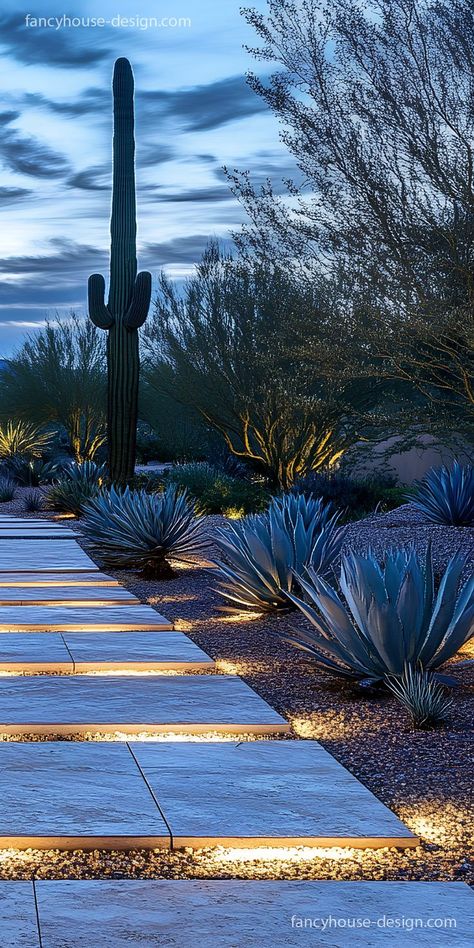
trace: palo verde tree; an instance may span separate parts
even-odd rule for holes
[[[113,152],[113,181],[111,229],[110,280],[108,303],[104,302],[105,282],[101,274],[93,274],[89,279],[89,314],[94,325],[108,332],[107,341],[108,391],[107,404],[107,436],[110,479],[116,484],[124,485],[133,477],[135,465],[139,375],[139,349],[138,330],[147,318],[151,295],[151,274],[146,271],[137,274],[136,243],[136,205],[134,155],[134,84],[131,66],[127,59],[121,58],[115,62],[113,81],[114,121]]]
[[[324,299],[324,287],[305,287],[273,265],[223,255],[216,244],[211,244],[181,293],[162,275],[153,318],[148,321],[144,339],[146,349],[145,374],[148,384],[196,410],[207,425],[221,434],[231,452],[284,489],[310,470],[327,469],[336,464],[350,445],[376,424],[374,410],[380,395],[378,383],[368,372],[365,378],[351,367],[334,369],[335,354],[345,349],[347,332],[343,317],[332,308],[332,301]]]
[[[275,194],[270,182],[256,190],[249,175],[232,173],[233,186],[251,217],[241,242],[249,248],[306,270],[343,273],[347,290],[345,308],[359,311],[360,351],[374,346],[383,360],[384,372],[419,388],[433,418],[450,429],[474,430],[474,6],[471,0],[303,0],[267,0],[266,12],[244,9],[244,15],[257,33],[261,46],[251,51],[257,59],[273,65],[273,75],[264,80],[250,74],[249,83],[279,119],[283,140],[293,157],[304,187],[289,183],[287,196]]]

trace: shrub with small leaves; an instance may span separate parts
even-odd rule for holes
[[[269,499],[268,494],[262,485],[237,477],[231,476],[223,471],[205,462],[192,462],[186,464],[176,465],[164,472],[162,479],[165,484],[173,483],[180,488],[186,489],[191,497],[197,501],[200,512],[208,514],[226,514],[230,511],[237,513],[241,516],[262,511],[268,506]]]
[[[444,723],[453,704],[452,698],[447,695],[445,689],[435,678],[432,673],[425,670],[421,666],[414,668],[410,665],[406,665],[402,675],[398,677],[387,677],[385,681],[387,686],[405,708],[409,711],[414,729],[427,729],[439,726]]]
[[[10,478],[6,477],[0,477],[0,503],[11,501],[14,497],[16,485],[14,481]]]

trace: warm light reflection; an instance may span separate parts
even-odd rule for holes
[[[240,660],[234,661],[223,659],[216,659],[216,671],[220,674],[243,676],[257,673],[257,665],[253,662]],[[262,672],[262,667],[259,663],[258,671]]]
[[[191,631],[193,627],[193,622],[183,619],[176,619],[173,624],[175,631],[182,631],[184,632]]]
[[[192,601],[196,601],[198,597],[194,595],[180,593],[175,595],[161,596],[152,596],[148,597],[146,601],[152,605],[159,605],[163,603],[186,602]]]
[[[224,511],[224,515],[227,519],[234,520],[242,519],[244,516],[244,510],[241,508],[229,507]]]
[[[455,833],[462,825],[470,826],[472,815],[467,808],[463,809],[448,801],[443,800],[431,803],[421,803],[410,806],[401,804],[397,809],[397,814],[413,833],[430,842],[445,846],[453,840],[453,829]]]
[[[315,861],[319,859],[344,860],[349,860],[354,858],[352,850],[339,847],[264,847],[242,848],[218,848],[212,856],[212,860],[219,865],[225,863],[234,863],[263,860],[278,863]]]
[[[219,617],[217,621],[224,623],[246,623],[260,619],[263,617],[263,613],[243,612],[237,613]]]
[[[361,733],[367,734],[369,728],[367,719],[363,720],[356,715],[353,710],[345,712],[341,711],[330,710],[316,712],[307,716],[290,717],[289,721],[294,732],[297,736],[304,739],[330,741],[347,739]]]
[[[197,734],[168,731],[163,733],[150,731],[145,731],[133,734],[117,731],[112,732],[84,732],[82,739],[88,741],[93,741],[154,742],[231,742],[235,743],[255,741],[260,739],[260,735],[243,733],[233,734],[222,732],[210,731]]]

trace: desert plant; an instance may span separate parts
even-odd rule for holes
[[[410,493],[407,497],[428,522],[458,526],[474,526],[474,467],[470,465],[462,466],[455,460],[451,469],[444,466],[437,468],[432,468],[421,481],[416,483],[414,494]]]
[[[28,512],[36,512],[44,509],[43,497],[40,491],[36,490],[32,490],[24,495],[22,505],[24,510]]]
[[[131,66],[127,59],[119,58],[115,63],[113,81],[114,115],[110,285],[108,303],[104,303],[105,281],[101,274],[93,274],[89,279],[89,315],[95,326],[108,331],[107,355],[108,375],[108,435],[109,469],[112,482],[124,485],[133,477],[135,465],[139,369],[139,346],[137,329],[146,321],[151,295],[151,274],[145,271],[137,274],[136,245],[136,210],[134,152],[134,82]]]
[[[78,517],[82,515],[85,504],[97,495],[101,487],[105,474],[105,465],[98,465],[92,461],[87,461],[80,464],[71,465],[61,478],[49,489],[46,498],[46,508],[60,512],[73,514]]]
[[[141,570],[146,576],[165,578],[175,575],[169,560],[188,563],[193,561],[206,549],[208,542],[205,519],[196,517],[194,507],[185,492],[179,493],[175,486],[169,486],[163,493],[151,495],[143,491],[118,490],[113,487],[108,491],[103,491],[88,503],[85,511],[84,532],[106,566]]]
[[[14,481],[10,478],[0,476],[0,503],[11,501],[14,497],[16,485]]]
[[[51,440],[51,435],[42,431],[37,427],[22,421],[15,422],[9,421],[4,425],[0,425],[0,458],[10,458],[16,455],[23,455],[29,458],[39,458]]]
[[[216,540],[222,559],[216,563],[219,580],[217,588],[229,605],[220,607],[225,611],[236,612],[246,609],[259,612],[283,610],[293,607],[287,593],[300,587],[296,574],[300,573],[311,564],[316,572],[327,575],[341,549],[345,531],[338,527],[339,513],[332,513],[331,506],[304,497],[289,494],[273,499],[267,512],[260,515],[251,515],[242,521],[216,531]]]
[[[410,665],[406,665],[401,677],[387,677],[385,681],[386,685],[409,712],[411,716],[413,727],[419,729],[427,729],[443,724],[453,703],[451,698],[447,696],[444,689],[431,673],[426,671],[422,667],[414,668]]]
[[[291,490],[296,493],[302,493],[310,497],[320,497],[326,503],[330,502],[344,511],[344,518],[350,520],[361,518],[374,511],[378,506],[387,507],[397,506],[397,502],[403,502],[403,496],[396,488],[396,478],[379,476],[362,479],[357,479],[338,473],[321,473],[314,471],[299,479]]]
[[[187,464],[177,465],[163,473],[163,479],[165,483],[175,483],[178,487],[187,489],[191,497],[197,501],[201,512],[209,514],[218,513],[225,514],[231,510],[242,515],[263,510],[268,504],[268,495],[262,486],[226,474],[206,462],[192,462]]]
[[[452,557],[442,577],[436,595],[432,558],[429,546],[423,561],[412,547],[386,552],[382,566],[373,551],[361,556],[352,551],[341,559],[340,588],[346,600],[348,611],[336,590],[310,567],[298,579],[307,601],[300,600],[290,592],[286,594],[309,621],[311,627],[294,632],[289,641],[312,656],[320,664],[337,675],[374,682],[381,682],[388,676],[402,676],[406,664],[418,664],[425,669],[434,670],[454,655],[474,633],[474,574],[463,585],[460,580],[467,561],[462,557]]]
[[[39,458],[35,458],[31,459],[24,455],[15,455],[3,461],[2,468],[6,475],[11,477],[19,486],[29,486],[34,487],[51,482],[67,470],[69,464],[54,461],[44,462]]]

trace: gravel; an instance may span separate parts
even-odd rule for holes
[[[0,853],[0,876],[6,878],[88,878],[111,877],[150,878],[264,878],[462,880],[474,884],[474,854],[472,848],[472,693],[474,685],[474,665],[466,664],[467,652],[449,662],[449,670],[459,681],[447,727],[433,731],[412,731],[407,714],[390,694],[381,691],[363,692],[355,686],[332,678],[280,638],[305,620],[300,615],[228,617],[219,613],[220,600],[214,589],[213,572],[200,563],[194,568],[180,570],[174,579],[160,582],[145,580],[135,573],[122,571],[112,574],[140,599],[156,607],[219,663],[217,671],[237,673],[293,725],[294,737],[316,739],[404,821],[411,830],[421,836],[422,844],[414,850],[335,850],[317,854],[295,849],[257,859],[251,853],[221,850],[184,851],[74,852]],[[424,525],[409,505],[349,525],[346,544],[356,544],[359,551],[371,546],[379,553],[392,546],[413,541],[421,551],[431,539],[437,571],[442,569],[458,548],[471,558],[474,551],[474,530]],[[19,513],[15,505],[2,504],[0,511]],[[223,518],[209,518],[212,525]]]

